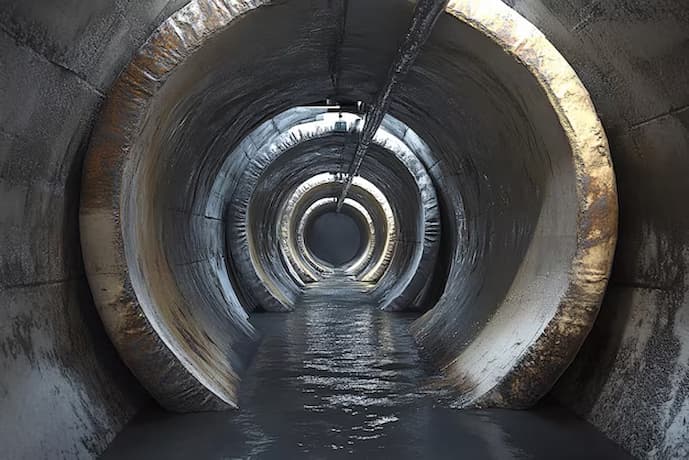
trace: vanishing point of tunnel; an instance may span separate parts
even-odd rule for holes
[[[0,459],[341,458],[689,458],[689,207],[689,3],[677,0],[0,0],[0,297]]]

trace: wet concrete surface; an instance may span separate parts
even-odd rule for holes
[[[417,314],[395,314],[378,311],[366,285],[338,277],[311,285],[305,291],[294,313],[257,313],[250,320],[264,335],[253,364],[242,382],[239,411],[178,415],[154,408],[144,412],[119,435],[103,455],[103,459],[190,459],[265,458],[269,459],[362,457],[367,458],[485,458],[496,459],[519,458],[628,458],[627,454],[587,424],[559,407],[546,405],[530,411],[451,409],[445,401],[448,394],[420,356],[408,329]]]

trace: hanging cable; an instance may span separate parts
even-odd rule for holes
[[[371,142],[390,106],[392,92],[406,75],[416,60],[423,45],[428,39],[437,20],[445,10],[449,0],[419,0],[416,4],[411,24],[399,49],[388,74],[387,80],[371,106],[367,109],[363,128],[359,134],[356,149],[346,175],[343,187],[337,202],[337,212],[340,211],[350,189],[354,178],[358,173]]]

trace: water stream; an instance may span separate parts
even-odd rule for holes
[[[252,315],[251,321],[264,336],[252,365],[241,384],[239,411],[180,415],[153,409],[141,416],[117,438],[105,455],[105,459],[226,459],[235,458],[288,459],[297,458],[318,459],[347,457],[411,459],[478,458],[498,459],[517,458],[627,458],[626,454],[584,422],[556,407],[547,407],[534,411],[476,410],[460,411],[449,407],[448,392],[439,388],[439,379],[421,358],[407,327],[418,315],[381,312],[369,292],[369,286],[340,275],[307,286],[293,313],[259,313]]]

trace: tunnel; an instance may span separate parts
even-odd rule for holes
[[[70,0],[66,2],[6,0],[0,9],[0,114],[3,249],[0,283],[4,307],[0,330],[0,458],[335,458],[358,455],[368,458],[686,458],[689,454],[689,328],[686,176],[689,171],[689,6],[682,1],[434,0]],[[424,5],[439,6],[432,21]]]

